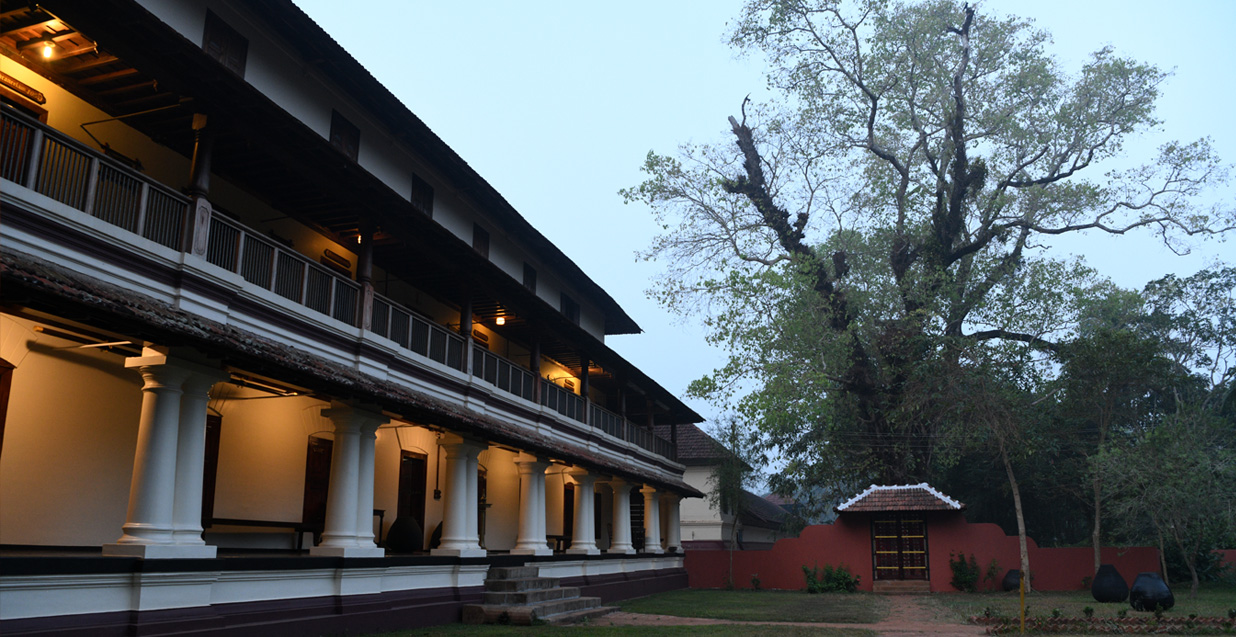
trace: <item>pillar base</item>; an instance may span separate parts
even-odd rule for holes
[[[645,554],[656,555],[661,555],[665,553],[665,551],[659,547],[654,550],[645,550],[641,552]]]
[[[619,547],[617,548],[611,548],[606,551],[607,554],[620,554],[631,555],[636,554],[635,548],[631,547]]]
[[[568,548],[564,553],[571,555],[600,555],[601,551],[595,547],[589,548]]]
[[[310,548],[309,553],[312,556],[341,557],[349,558],[360,557],[376,557],[378,558],[385,557],[385,549],[376,547],[371,548],[351,547],[331,547],[318,546]]]
[[[486,557],[488,553],[487,550],[478,548],[437,548],[430,551],[430,555],[441,556],[452,556],[468,558],[477,557]]]
[[[115,556],[136,557],[146,559],[214,559],[217,554],[217,547],[213,545],[142,544],[118,544],[114,543],[102,545],[102,554],[106,556]]]
[[[516,548],[511,550],[509,554],[524,555],[531,555],[536,556],[553,555],[553,550],[547,547],[541,548]]]

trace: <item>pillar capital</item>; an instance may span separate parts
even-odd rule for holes
[[[391,419],[382,414],[379,407],[366,405],[356,405],[341,401],[332,401],[331,406],[320,411],[321,415],[331,420],[336,425],[336,431],[354,429],[362,433],[372,434],[376,429]]]

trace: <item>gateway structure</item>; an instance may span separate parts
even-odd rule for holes
[[[606,335],[640,331],[621,308],[290,0],[50,0],[6,3],[0,17],[0,97],[3,101],[0,180],[0,633],[166,634],[207,629],[359,629],[453,621],[464,602],[476,601],[489,566],[538,565],[542,573],[607,598],[683,586],[678,500],[702,495],[685,481],[674,448],[675,426],[702,418],[604,344]]]

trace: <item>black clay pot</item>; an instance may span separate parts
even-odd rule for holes
[[[1129,595],[1129,588],[1126,582],[1114,566],[1109,564],[1102,564],[1093,579],[1091,590],[1093,598],[1099,603],[1116,603],[1125,601]]]
[[[1134,610],[1143,611],[1153,611],[1157,608],[1168,610],[1174,606],[1174,597],[1170,589],[1157,572],[1144,572],[1137,575],[1130,590],[1129,597],[1130,605]]]
[[[1019,589],[1020,579],[1021,575],[1019,569],[1010,569],[1003,578],[1002,583],[1002,589],[1005,591],[1014,591]]]
[[[406,516],[399,516],[395,520],[387,533],[385,540],[386,548],[394,553],[410,553],[423,550],[423,531],[416,519]]]

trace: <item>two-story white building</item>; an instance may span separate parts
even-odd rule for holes
[[[46,0],[5,3],[0,15],[0,579],[0,633],[167,634],[206,630],[339,632],[454,622],[462,604],[478,599],[489,566],[527,564],[605,599],[684,587],[678,501],[702,494],[686,482],[673,445],[675,425],[698,422],[700,416],[604,344],[606,335],[640,331],[622,308],[290,0]]]

